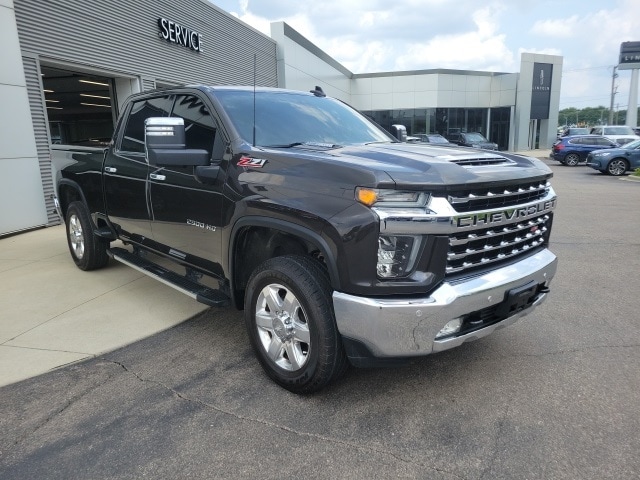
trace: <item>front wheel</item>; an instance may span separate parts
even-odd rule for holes
[[[106,265],[108,261],[107,248],[107,243],[94,235],[94,227],[87,209],[85,205],[79,201],[75,201],[70,204],[67,210],[66,217],[66,229],[68,246],[72,257],[76,265],[81,269],[86,271],[100,268]]]
[[[620,176],[624,174],[627,170],[627,164],[625,160],[621,159],[612,159],[607,166],[607,173],[614,176]]]
[[[283,387],[295,393],[311,393],[321,389],[344,373],[348,365],[346,356],[336,324],[331,297],[331,289],[326,272],[315,259],[294,255],[273,258],[263,263],[252,275],[247,286],[245,300],[245,321],[253,348],[263,368],[269,377]]]
[[[580,159],[579,155],[575,153],[571,153],[567,154],[564,160],[564,163],[569,166],[575,166],[579,163]]]

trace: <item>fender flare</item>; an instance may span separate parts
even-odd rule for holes
[[[340,289],[340,279],[337,267],[337,261],[334,254],[326,240],[318,233],[304,226],[283,220],[254,215],[250,215],[239,219],[234,225],[231,231],[228,254],[228,263],[232,279],[235,271],[234,258],[234,254],[239,230],[250,226],[270,228],[301,237],[305,240],[317,246],[323,255],[328,271],[331,284],[334,289]]]
[[[72,189],[78,193],[82,202],[88,207],[88,203],[80,185],[75,181],[64,178],[59,180],[57,187],[58,198],[60,203],[61,209],[63,215],[62,219],[64,223],[64,214],[67,213],[63,209],[62,199],[62,195],[60,195],[60,191],[62,186],[66,186]],[[68,208],[68,203],[63,205]]]

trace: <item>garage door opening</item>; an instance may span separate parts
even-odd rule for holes
[[[49,131],[52,144],[97,147],[101,147],[107,145],[113,133],[116,115],[113,84],[113,79],[100,76],[41,66],[42,80],[49,124]]]

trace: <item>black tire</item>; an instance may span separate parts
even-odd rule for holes
[[[75,201],[70,204],[67,210],[66,217],[66,227],[67,241],[72,258],[77,266],[81,269],[86,271],[93,270],[103,267],[107,264],[109,258],[106,252],[107,251],[108,243],[95,236],[94,231],[95,229],[86,206],[80,201]]]
[[[257,357],[268,376],[282,387],[295,393],[310,393],[320,390],[341,376],[347,370],[348,362],[336,324],[331,295],[332,291],[327,273],[316,260],[303,256],[291,255],[272,258],[265,262],[254,271],[247,285],[244,309],[248,334]]]
[[[609,175],[620,176],[624,174],[628,169],[628,165],[625,159],[619,158],[615,158],[610,161],[607,165],[606,170]]]
[[[580,156],[576,153],[570,153],[565,156],[564,160],[563,164],[564,163],[569,166],[577,166],[580,161]]]

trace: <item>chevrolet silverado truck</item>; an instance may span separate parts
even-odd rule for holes
[[[134,95],[127,101],[107,149],[88,152],[80,149],[68,153],[66,164],[57,174],[57,209],[64,220],[71,259],[82,271],[102,268],[113,258],[181,291],[210,306],[232,306],[243,311],[249,339],[263,369],[276,383],[297,394],[317,391],[339,377],[348,367],[385,365],[445,350],[484,336],[528,314],[546,299],[558,261],[548,247],[556,199],[548,166],[536,159],[506,153],[399,142],[362,114],[342,102],[326,96],[319,87],[309,92],[247,87],[188,86]]]

